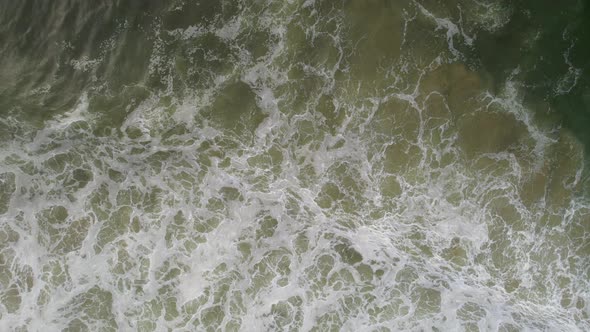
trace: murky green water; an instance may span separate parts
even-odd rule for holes
[[[590,146],[589,5],[582,1],[411,1],[407,0],[287,1],[0,1],[0,329],[8,331],[270,331],[581,331],[590,330],[590,191],[586,152]]]

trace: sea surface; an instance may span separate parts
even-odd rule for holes
[[[0,0],[0,331],[590,331],[590,1],[574,0],[100,0]]]

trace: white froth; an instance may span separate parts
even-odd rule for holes
[[[193,41],[212,31],[227,46],[234,62],[207,79],[204,89],[189,89],[182,99],[173,94],[176,82],[169,75],[176,63],[167,56],[165,37],[157,40],[149,70],[165,73],[165,92],[153,93],[128,111],[122,124],[109,135],[96,137],[97,117],[90,110],[89,97],[85,94],[71,111],[45,122],[28,143],[13,142],[0,150],[1,188],[8,187],[13,172],[15,188],[0,224],[19,235],[0,247],[9,284],[19,286],[19,310],[11,313],[6,305],[0,307],[0,327],[7,330],[21,324],[30,330],[64,329],[77,317],[92,327],[135,330],[148,325],[155,330],[330,330],[460,330],[468,328],[495,331],[510,325],[517,330],[584,330],[587,326],[589,291],[583,272],[568,265],[573,257],[553,258],[560,249],[576,253],[569,228],[584,220],[578,215],[589,209],[587,202],[573,195],[567,205],[550,211],[523,202],[520,187],[530,173],[540,170],[557,139],[538,127],[530,109],[524,106],[514,74],[498,95],[487,92],[480,102],[490,110],[514,114],[533,141],[537,168],[522,166],[514,151],[483,154],[468,162],[457,146],[457,130],[450,119],[434,129],[428,127],[428,112],[421,87],[426,74],[447,64],[445,49],[429,60],[418,76],[412,77],[413,64],[401,63],[402,72],[384,82],[382,91],[339,77],[349,73],[345,19],[337,15],[334,31],[327,28],[315,1],[282,4],[258,3],[217,27],[194,26],[168,32],[168,36],[189,49]],[[251,123],[245,110],[229,131],[207,112],[228,82],[242,81],[254,96],[260,121]],[[376,133],[381,107],[392,101],[408,104],[408,118],[417,119],[417,130],[385,135]],[[457,45],[472,47],[473,40],[459,22],[437,17],[418,3],[420,13],[435,23],[455,60],[463,57]],[[338,60],[332,65],[288,58],[303,46],[315,46],[312,35],[331,34]],[[265,56],[254,60],[237,41],[253,26],[273,36]],[[417,153],[407,157],[395,155],[393,166],[387,164],[387,148],[403,143]],[[583,181],[582,166],[576,164],[568,189],[573,192]],[[304,41],[291,41],[288,37],[294,26],[303,27]],[[446,137],[435,144],[429,137],[437,130]],[[75,244],[58,248],[63,233]],[[552,223],[552,217],[561,220],[559,226],[542,228],[539,223]],[[493,160],[487,168],[474,170],[474,163]],[[98,315],[92,310],[110,301],[111,305]],[[560,305],[569,289],[572,304]],[[293,70],[301,68],[301,77],[290,79]],[[8,157],[18,151],[20,160],[10,161]],[[76,240],[75,222],[83,236]],[[162,106],[161,99],[168,98],[170,106]],[[25,286],[28,272],[33,286]],[[408,19],[405,24],[419,24],[418,20]],[[52,235],[59,243],[47,243]],[[308,92],[303,103],[297,98]],[[406,123],[390,123],[401,128]]]

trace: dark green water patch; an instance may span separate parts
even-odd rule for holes
[[[525,101],[543,117],[554,111],[558,114],[562,124],[573,132],[578,139],[584,143],[586,150],[590,150],[590,1],[584,0],[553,1],[545,0],[520,0],[507,4],[514,7],[509,22],[499,30],[492,32],[483,31],[478,34],[473,50],[484,68],[496,78],[496,89],[508,79],[515,76],[521,83],[525,93]],[[551,109],[534,107],[540,100],[551,104]]]

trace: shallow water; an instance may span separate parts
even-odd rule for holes
[[[244,1],[206,2],[173,1],[126,4],[119,2],[37,1],[1,2],[0,133],[0,326],[2,330],[114,331],[118,330],[295,331],[532,331],[543,330],[582,331],[590,329],[590,207],[584,125],[588,76],[583,35],[573,35],[564,49],[544,47],[545,38],[567,30],[586,6],[573,0],[559,17],[526,2],[370,0],[328,1]],[[553,68],[543,80],[535,78],[540,68]],[[562,97],[580,108],[563,110]],[[546,58],[562,59],[560,64],[542,62]]]

